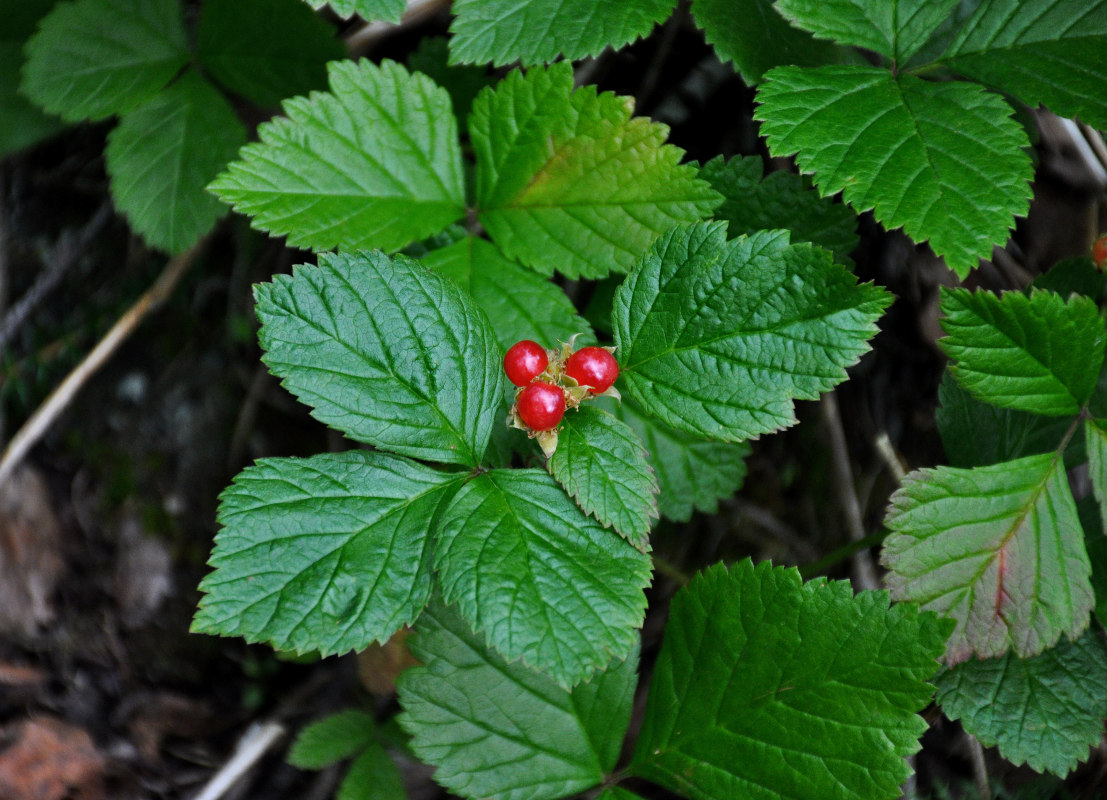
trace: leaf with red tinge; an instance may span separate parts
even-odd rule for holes
[[[917,471],[908,476],[892,499],[886,523],[892,532],[885,541],[882,562],[891,570],[886,580],[894,598],[913,602],[955,620],[956,626],[947,644],[947,662],[960,663],[974,653],[984,658],[997,657],[1012,649],[1022,657],[1032,656],[1055,644],[1062,635],[1075,639],[1087,626],[1094,599],[1090,581],[1090,564],[1083,542],[1079,519],[1061,458],[1053,452],[972,469],[942,467]]]

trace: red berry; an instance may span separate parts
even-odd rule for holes
[[[1094,243],[1091,250],[1091,257],[1096,266],[1101,269],[1107,269],[1107,233],[1097,239]]]
[[[524,423],[533,431],[543,431],[551,429],[558,425],[562,419],[566,408],[563,390],[556,385],[544,382],[535,382],[528,385],[519,395],[516,402],[517,413]]]
[[[532,340],[522,340],[511,346],[504,357],[504,370],[509,380],[516,386],[525,386],[545,370],[548,365],[548,356],[544,348]]]
[[[603,348],[591,346],[582,348],[571,355],[568,360],[565,367],[565,374],[577,381],[578,384],[591,387],[592,394],[601,394],[612,386],[619,372],[619,367],[613,355]]]

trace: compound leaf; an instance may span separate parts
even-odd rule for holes
[[[915,602],[954,620],[957,625],[948,643],[947,661],[952,664],[966,660],[972,653],[984,658],[998,657],[1011,649],[1025,658],[1052,646],[1063,635],[1074,638],[1085,629],[1095,599],[1090,583],[1090,565],[1081,534],[1080,522],[1062,461],[1054,452],[972,469],[942,467],[913,471],[894,495],[885,522],[892,532],[884,541],[882,560],[890,572],[885,580],[895,599]]]
[[[583,406],[566,415],[560,428],[557,448],[549,460],[550,472],[582,508],[606,526],[610,526],[640,550],[647,551],[651,522],[658,517],[657,495],[658,487],[657,479],[647,460],[642,441],[631,428],[605,411],[593,407]]]
[[[561,56],[570,61],[599,54],[605,47],[619,48],[647,35],[655,25],[668,17],[676,5],[676,0],[626,0],[596,3],[590,0],[455,0],[452,11],[456,15],[451,25],[451,59],[456,63],[492,62],[497,67],[518,61],[524,65],[549,63]]]
[[[625,657],[637,640],[636,630],[643,621],[645,602],[643,588],[650,582],[650,558],[585,514],[547,473],[536,469],[492,470],[473,479],[456,495],[440,520],[434,561],[446,601],[457,603],[461,614],[499,652],[512,661],[521,658],[526,665],[547,674],[564,687],[574,685],[615,659]]]
[[[696,25],[703,29],[707,42],[712,45],[721,61],[731,61],[748,86],[756,85],[770,68],[782,65],[812,66],[858,60],[851,51],[814,38],[808,32],[792,26],[781,15],[771,0],[692,0],[691,11]]]
[[[1011,117],[1012,109],[998,96],[977,85],[954,81],[936,83],[871,67],[834,66],[811,69],[779,67],[768,74],[758,93],[759,107],[755,114],[774,157],[794,155],[802,172],[810,173],[823,196],[842,191],[843,199],[859,212],[870,210],[887,228],[902,228],[915,242],[929,241],[932,248],[962,278],[996,245],[1004,244],[1016,217],[1027,213],[1033,167],[1024,149],[1029,146],[1025,132]]]
[[[1099,129],[1107,128],[1107,103],[1103,91],[1107,78],[1107,62],[1103,57],[1107,44],[1107,2],[1103,0],[1064,4],[1055,0],[982,0],[969,19],[957,29],[958,33],[938,62],[951,70],[1015,96],[1031,106],[1044,105],[1063,117],[1079,116],[1086,122]]]
[[[203,7],[197,39],[197,56],[213,77],[229,89],[264,107],[275,107],[285,98],[323,87],[326,83],[326,62],[346,57],[346,49],[335,36],[335,30],[299,0],[208,0]]]
[[[77,0],[59,3],[41,22],[38,32],[28,42],[21,91],[40,106],[70,122],[88,119],[96,120],[131,110],[157,93],[187,64],[189,54],[178,0]]]
[[[555,284],[503,255],[497,247],[483,239],[468,237],[452,245],[432,251],[420,259],[429,267],[453,280],[471,294],[488,316],[500,346],[504,351],[516,342],[529,338],[551,348],[559,341],[568,341],[574,334],[590,332],[590,325],[580,317],[564,292]]]
[[[403,625],[415,620],[430,596],[432,580],[429,530],[439,505],[459,486],[459,476],[386,454],[352,451],[307,458],[264,459],[240,473],[220,498],[219,522],[222,526],[209,564],[215,569],[199,585],[204,595],[192,625],[194,632],[243,636],[249,641],[265,641],[282,650],[331,654],[363,649],[373,641],[384,642]]]
[[[961,721],[965,729],[987,746],[997,745],[1004,758],[1017,765],[1027,763],[1031,768],[1064,776],[1088,757],[1089,749],[1100,741],[1107,712],[1107,647],[1092,630],[1073,643],[1063,639],[1054,647],[1026,660],[1010,654],[997,659],[971,660],[946,670],[936,678],[938,703],[949,718]]]
[[[731,496],[740,488],[746,474],[745,458],[751,451],[746,442],[732,443],[700,439],[669,427],[644,411],[631,397],[624,397],[621,403],[607,405],[608,410],[634,430],[645,445],[648,461],[656,475],[659,487],[658,502],[660,515],[670,520],[681,522],[688,521],[694,510],[713,514],[717,511],[719,499]]]
[[[374,717],[364,712],[350,709],[314,721],[299,732],[287,755],[287,763],[302,769],[321,769],[329,765],[353,756],[376,741]]]
[[[878,317],[892,298],[883,290],[871,285],[858,285],[853,275],[833,261],[830,253],[806,243],[790,244],[788,231],[762,231],[726,242],[726,224],[716,222],[675,229],[659,238],[616,292],[613,314],[614,334],[621,364],[620,385],[650,413],[672,427],[703,437],[736,442],[785,427],[795,422],[793,399],[814,399],[846,378],[845,370],[866,351]]]
[[[313,416],[358,440],[411,457],[476,466],[483,455],[502,393],[500,351],[486,317],[471,298],[450,281],[430,271],[413,259],[374,252],[355,255],[322,254],[318,266],[300,265],[291,276],[284,274],[254,288],[265,364],[299,400],[313,407]]]
[[[476,190],[481,222],[506,255],[549,275],[556,269],[569,277],[596,278],[628,269],[658,234],[675,225],[704,218],[719,203],[719,196],[698,177],[694,166],[678,164],[684,152],[664,142],[669,128],[644,118],[631,118],[631,100],[585,87],[574,91],[571,65],[561,62],[547,69],[511,72],[496,88],[483,91],[475,102],[469,128],[477,159]]]
[[[436,767],[435,780],[462,797],[507,800],[554,800],[594,786],[613,768],[628,725],[636,680],[637,648],[626,659],[569,690],[518,663],[506,663],[500,655],[488,649],[455,610],[433,601],[417,624],[410,649],[424,665],[406,671],[399,679],[400,725],[412,735],[412,750],[423,760]]]
[[[940,307],[945,316],[940,322],[948,336],[938,341],[954,363],[950,369],[956,379],[979,399],[998,406],[1050,416],[1070,416],[1076,414],[1091,398],[1103,360],[1107,333],[1094,300],[1076,295],[1067,300],[1049,291],[1009,292],[999,295],[984,291],[973,292],[963,289],[943,289]]]
[[[674,597],[630,771],[694,800],[768,800],[822,798],[829,800],[896,798],[909,770],[903,758],[919,749],[918,739],[928,726],[917,713],[929,702],[933,688],[925,682],[935,671],[948,625],[911,605],[890,606],[887,592],[864,591],[855,597],[846,581],[801,583],[798,571],[746,560],[733,566],[715,565],[698,575]]]
[[[906,62],[930,37],[959,0],[830,0],[777,0],[775,7],[788,19],[799,27],[812,32],[818,37],[871,50],[901,64]]]
[[[127,218],[134,230],[153,246],[173,254],[191,248],[226,212],[226,208],[204,188],[227,164],[246,140],[246,131],[222,94],[195,72],[190,70],[151,100],[124,116],[109,136],[105,156],[114,204]]]
[[[726,199],[713,216],[728,223],[728,236],[733,237],[766,229],[789,229],[792,241],[808,241],[832,251],[839,263],[850,264],[849,253],[858,245],[857,216],[848,207],[819,196],[815,190],[804,185],[803,177],[781,170],[774,171],[764,178],[761,157],[737,157],[725,162],[721,156],[706,163],[701,169],[701,176]]]
[[[250,215],[253,227],[288,237],[288,243],[296,247],[394,250],[435,233],[464,215],[464,195],[461,157],[456,124],[447,93],[423,75],[413,74],[390,60],[375,65],[363,60],[330,62],[328,69],[331,91],[287,100],[282,106],[286,115],[258,127],[260,141],[244,147],[237,159],[208,188],[242,214]]]
[[[325,5],[329,6],[336,15],[343,19],[349,19],[355,15],[369,21],[380,21],[397,23],[401,21],[407,5],[406,0],[305,0],[313,8],[318,9]]]

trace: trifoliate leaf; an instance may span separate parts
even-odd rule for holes
[[[367,21],[381,21],[395,23],[400,22],[406,9],[406,0],[305,0],[313,8],[318,9],[325,5],[329,6],[336,15],[343,19],[348,19],[356,15]]]
[[[345,46],[335,37],[335,30],[299,0],[208,0],[204,4],[198,32],[197,54],[201,62],[214,78],[231,90],[264,107],[275,107],[285,98],[326,87],[326,62],[346,56]]]
[[[701,168],[701,176],[726,199],[713,216],[728,223],[728,236],[733,237],[766,229],[789,229],[792,242],[807,241],[832,251],[839,263],[850,264],[849,253],[858,245],[857,216],[846,206],[820,197],[814,189],[805,186],[802,177],[783,170],[773,172],[763,179],[763,167],[760,157],[736,157],[724,162],[722,157],[714,158]]]
[[[406,800],[407,796],[400,773],[391,757],[380,744],[372,744],[354,760],[338,789],[335,800]]]
[[[858,285],[853,275],[833,261],[830,253],[806,243],[790,244],[787,231],[763,231],[727,242],[725,224],[716,222],[675,229],[659,238],[616,292],[613,316],[622,387],[650,413],[672,427],[703,437],[736,442],[794,424],[793,399],[814,399],[846,378],[846,371],[868,348],[867,342],[876,332],[875,322],[892,298],[873,285]]]
[[[183,252],[197,242],[226,212],[226,207],[205,191],[205,186],[223,169],[246,140],[246,131],[223,95],[191,69],[151,100],[124,116],[109,136],[105,157],[114,203],[148,244],[171,253]]]
[[[940,307],[945,316],[940,323],[948,336],[938,341],[942,348],[956,363],[949,367],[955,378],[978,398],[994,405],[1050,416],[1075,415],[1092,396],[1103,360],[1107,333],[1095,302],[1076,295],[1067,300],[1052,292],[1036,291],[1029,296],[1019,292],[1007,292],[1002,295],[962,289],[943,289]]]
[[[1089,756],[1089,749],[1100,741],[1107,712],[1107,647],[1095,632],[1090,631],[1073,643],[1063,639],[1054,647],[1026,660],[1011,654],[995,659],[971,660],[946,670],[936,678],[938,703],[949,718],[960,719],[966,731],[976,736],[986,746],[997,745],[1002,756],[1016,765],[1026,763],[1038,772],[1047,771],[1063,777]]]
[[[1078,116],[1095,128],[1107,129],[1107,99],[1102,91],[1107,79],[1107,64],[1103,56],[1107,43],[1107,1],[1095,0],[1068,5],[1051,0],[984,0],[976,5],[974,15],[957,29],[957,34],[937,64],[1015,96],[1030,106],[1044,105],[1063,117]]]
[[[501,352],[486,317],[470,297],[451,282],[409,258],[372,252],[355,255],[320,255],[318,266],[301,265],[292,276],[282,275],[255,287],[263,360],[293,394],[312,407],[314,417],[356,439],[400,454],[437,461],[477,466],[484,451],[502,394]]]
[[[583,406],[566,415],[559,430],[558,447],[549,460],[550,471],[582,508],[606,526],[610,526],[640,550],[647,550],[652,521],[658,517],[657,479],[647,460],[642,441],[630,427],[606,412],[592,407]]]
[[[455,0],[452,10],[455,16],[451,26],[451,59],[456,63],[492,62],[497,67],[518,61],[524,65],[546,64],[561,57],[569,61],[599,54],[605,47],[619,48],[649,34],[656,24],[668,18],[677,4],[676,0],[624,0],[598,3],[590,0]]]
[[[319,719],[302,729],[291,746],[287,756],[288,763],[302,769],[321,769],[329,765],[353,756],[376,741],[375,734],[376,725],[371,715],[351,709]]]
[[[692,580],[673,600],[664,640],[651,683],[645,718],[629,771],[695,800],[810,800],[893,800],[910,771],[903,758],[919,749],[918,739],[928,726],[917,713],[929,702],[933,689],[925,681],[936,671],[947,627],[941,620],[910,605],[890,606],[887,592],[864,591],[855,597],[847,581],[801,583],[798,571],[745,561],[731,567],[716,564]]]
[[[571,65],[561,62],[547,69],[511,72],[494,90],[485,90],[476,98],[469,129],[477,159],[476,190],[481,222],[506,255],[549,275],[556,269],[569,277],[596,278],[628,269],[658,234],[676,225],[708,216],[720,199],[691,166],[678,164],[684,152],[664,143],[669,128],[644,118],[631,118],[632,100],[586,87],[574,90]]]
[[[399,700],[404,710],[399,722],[412,736],[412,750],[423,760],[436,767],[435,780],[462,797],[504,800],[555,800],[595,786],[613,769],[628,725],[636,680],[637,647],[623,660],[569,691],[548,678],[517,663],[506,663],[500,655],[489,650],[454,609],[432,602],[417,624],[411,651],[425,665],[406,671],[399,679]]]
[[[449,64],[449,43],[445,37],[425,37],[420,42],[417,49],[409,55],[406,63],[410,69],[426,75],[449,93],[454,112],[462,134],[466,134],[468,119],[473,102],[479,91],[495,82],[488,69],[481,67]]]
[[[403,625],[413,621],[430,597],[432,577],[429,530],[439,506],[457,489],[461,477],[387,454],[352,451],[303,459],[264,459],[240,473],[220,498],[219,522],[222,526],[209,564],[215,569],[199,585],[204,595],[191,629],[195,632],[245,637],[249,641],[266,641],[278,649],[299,652],[316,650],[325,655],[363,649],[373,641],[384,642]]]
[[[620,403],[606,403],[605,407],[634,430],[645,445],[648,461],[655,472],[660,489],[658,499],[660,514],[667,519],[680,522],[689,521],[694,510],[713,514],[717,511],[719,499],[731,496],[740,488],[746,474],[745,458],[751,451],[746,442],[731,443],[700,439],[670,428],[642,410],[632,398],[624,397]]]
[[[769,69],[782,65],[813,66],[859,60],[852,51],[813,38],[810,33],[792,26],[780,15],[772,0],[692,0],[691,11],[696,25],[703,29],[707,42],[713,46],[720,60],[731,61],[746,83],[751,86],[758,83]]]
[[[28,41],[21,91],[39,106],[71,123],[87,119],[96,120],[131,110],[157,93],[187,64],[189,54],[178,0],[77,0],[59,3],[41,22],[38,33]]]
[[[21,70],[24,63],[23,47],[26,40],[33,34],[40,19],[52,9],[55,0],[22,0],[6,4],[4,11],[4,23],[0,30],[0,119],[5,121],[0,127],[0,157],[28,146],[62,129],[62,123],[57,119],[44,113],[18,92]]]
[[[636,641],[645,610],[644,587],[650,582],[650,558],[584,514],[552,477],[539,469],[493,470],[471,480],[455,497],[441,517],[434,561],[446,601],[457,603],[462,616],[510,661],[521,658],[526,665],[547,674],[563,686],[575,685],[615,658],[624,658]]]
[[[757,95],[761,105],[755,113],[774,157],[794,155],[802,172],[811,173],[823,196],[842,192],[844,200],[860,212],[869,210],[889,229],[901,227],[915,242],[929,241],[932,248],[961,277],[1006,240],[1016,217],[1027,214],[1033,165],[1023,148],[1030,147],[1024,130],[1011,118],[1012,110],[1002,98],[974,84],[954,81],[935,83],[877,68],[844,66],[809,69],[782,67],[769,72]]]
[[[1086,420],[1084,427],[1085,438],[1089,467],[1089,477],[1095,497],[1099,504],[1104,530],[1107,530],[1107,431],[1102,427],[1104,421]]]
[[[500,345],[504,351],[517,341],[530,339],[554,348],[558,341],[566,342],[575,334],[590,334],[590,326],[576,312],[572,304],[559,287],[503,255],[496,246],[482,239],[469,237],[455,244],[432,251],[420,259],[429,267],[453,280],[471,294],[488,316]]]
[[[884,541],[882,561],[890,572],[885,580],[895,599],[914,602],[954,620],[957,625],[948,643],[947,661],[952,664],[966,660],[972,653],[985,658],[999,657],[1011,649],[1026,658],[1054,645],[1062,635],[1073,639],[1085,629],[1095,599],[1089,582],[1090,566],[1075,505],[1061,458],[1052,452],[989,466],[967,469],[940,467],[912,472],[893,496],[885,522],[892,532]]]
[[[1072,419],[1064,417],[1046,417],[1026,412],[997,407],[980,401],[953,379],[948,370],[943,376],[938,393],[940,405],[935,414],[935,419],[950,465],[956,467],[985,466],[1030,455],[1055,451],[1068,432]],[[1077,448],[1074,440],[1066,450],[1066,460]]]
[[[905,63],[930,37],[959,0],[850,0],[777,0],[775,6],[781,14],[799,27],[812,32],[817,37],[871,50],[901,64]]]
[[[435,233],[464,214],[462,165],[456,125],[447,93],[423,75],[408,73],[403,67],[388,60],[377,65],[366,62],[336,61],[327,65],[331,91],[284,101],[284,116],[258,126],[259,142],[244,146],[239,157],[208,188],[241,213],[251,216],[253,227],[288,237],[288,243],[296,247],[394,250]]]

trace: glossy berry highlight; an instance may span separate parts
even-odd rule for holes
[[[532,340],[522,340],[511,346],[505,355],[503,363],[506,376],[515,386],[525,386],[545,370],[548,365],[548,356],[544,348]]]
[[[575,380],[578,384],[590,387],[592,394],[600,394],[606,391],[614,384],[619,372],[619,367],[613,355],[607,349],[591,346],[582,348],[571,355],[565,365],[565,374]]]
[[[528,385],[520,393],[516,401],[516,408],[519,418],[532,430],[537,432],[549,430],[557,426],[563,418],[566,408],[564,393],[562,389],[554,384],[538,381]]]

